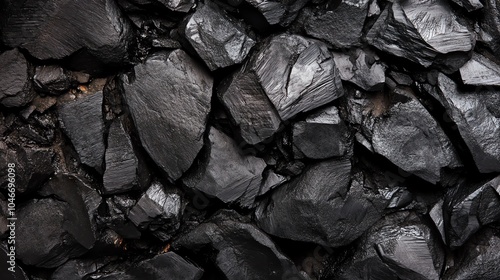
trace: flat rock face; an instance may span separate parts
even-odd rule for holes
[[[443,74],[439,74],[438,79],[438,98],[441,103],[449,112],[450,117],[455,123],[462,137],[472,154],[474,160],[479,171],[483,173],[496,172],[500,171],[500,144],[498,140],[500,137],[500,121],[494,111],[489,108],[488,99],[485,95],[498,94],[497,92],[469,92],[460,90],[455,82]]]
[[[406,103],[399,103],[393,106],[388,112],[388,117],[383,117],[377,120],[373,128],[373,134],[372,143],[375,152],[380,154],[387,158],[402,169],[418,176],[432,183],[440,182],[441,174],[441,169],[447,167],[451,168],[460,166],[458,157],[451,143],[440,127],[428,112],[417,100],[414,99]]]
[[[335,52],[333,53],[336,66],[339,70],[340,76],[342,80],[350,82],[368,91],[375,91],[383,89],[385,82],[385,67],[378,62],[378,56],[371,52],[360,49],[357,49],[350,54],[346,54]]]
[[[203,270],[184,259],[180,256],[173,252],[169,252],[164,254],[156,256],[154,258],[140,262],[136,268],[130,269],[126,275],[134,276],[134,279],[139,276],[145,279],[158,280],[165,279],[166,275],[168,279],[177,280],[200,280],[203,274]],[[128,279],[125,275],[125,279]]]
[[[455,52],[469,52],[474,48],[475,42],[473,34],[463,25],[457,21],[457,17],[453,14],[447,2],[443,0],[409,0],[411,1],[396,2],[386,8],[367,35],[368,42],[375,47],[390,54],[408,59],[427,67],[433,63],[437,55],[443,55]]]
[[[105,147],[104,142],[103,100],[103,96],[102,92],[97,92],[92,94],[81,96],[75,100],[69,101],[58,106],[59,119],[66,134],[70,139],[78,154],[82,163],[93,168],[102,174],[102,166],[104,158]]]
[[[55,94],[62,93],[68,90],[70,86],[71,81],[70,76],[63,68],[53,65],[45,65],[36,67],[35,72],[33,79],[34,83],[37,88],[42,91],[51,94]]]
[[[174,180],[178,179],[190,166],[203,145],[203,135],[208,114],[211,107],[212,79],[206,71],[184,52],[179,49],[168,53],[163,52],[154,54],[143,63],[135,67],[135,79],[124,78],[124,88],[125,98],[141,140],[143,146],[155,162]]]
[[[249,144],[256,144],[265,140],[272,136],[280,127],[281,121],[279,116],[260,85],[255,74],[249,71],[245,71],[242,69],[234,74],[229,78],[219,87],[218,92],[219,98],[229,113],[235,124],[239,127],[242,138]]]
[[[0,84],[0,104],[1,104],[7,107],[16,107],[23,106],[29,103],[35,97],[29,77],[30,66],[23,55],[16,49],[12,49],[14,50],[6,51],[0,54],[0,80],[2,81]]]
[[[307,158],[321,159],[336,156],[341,156],[345,154],[349,145],[349,133],[347,128],[342,119],[340,118],[338,110],[336,107],[330,107],[308,117],[305,121],[301,121],[294,124],[293,129],[293,143]]]
[[[209,257],[222,272],[226,279],[231,280],[245,279],[266,280],[297,279],[303,279],[296,269],[292,261],[291,261],[279,251],[273,242],[267,235],[246,219],[240,216],[235,211],[223,210],[213,216],[205,223],[184,235],[174,242],[173,247],[185,248],[197,252],[201,247],[208,246],[216,253]]]
[[[462,78],[463,83],[469,85],[486,86],[490,85],[495,86],[500,86],[500,66],[487,58],[478,53],[474,52],[471,59],[460,68],[460,74]]]
[[[268,24],[272,25],[276,25],[287,26],[294,20],[298,13],[301,8],[307,4],[307,0],[293,0],[289,1],[279,0],[244,0],[249,4],[258,10],[266,20]]]
[[[166,241],[170,239],[175,231],[179,228],[182,209],[182,203],[180,195],[174,192],[166,191],[164,187],[160,183],[154,182],[133,208],[129,212],[128,217],[140,230],[148,230],[162,241]]]
[[[189,19],[184,30],[185,37],[203,60],[212,71],[221,68],[240,63],[244,60],[251,48],[255,45],[255,41],[246,34],[243,25],[232,18],[214,4],[209,3],[199,5],[196,11]]]
[[[308,111],[335,100],[344,94],[338,70],[331,54],[324,43],[296,35],[281,34],[274,37],[255,56],[251,67],[255,72],[265,92],[283,120],[288,120],[298,113]]]
[[[362,35],[362,31],[369,7],[369,1],[365,0],[345,0],[340,2],[338,6],[332,10],[324,11],[320,11],[310,10],[305,13],[307,18],[304,23],[304,28],[307,34],[313,37],[327,41],[337,48],[348,48],[354,46],[360,45],[360,40]]]
[[[3,41],[7,46],[24,48],[32,55],[39,59],[61,59],[85,48],[90,55],[105,63],[122,63],[126,58],[132,32],[128,22],[123,18],[120,10],[113,0],[98,1],[94,0],[82,2],[74,0],[38,1],[13,1],[9,0],[1,25],[3,33]]]
[[[262,174],[267,164],[261,159],[251,155],[245,155],[243,152],[231,138],[215,128],[211,128],[209,135],[209,151],[206,160],[182,181],[189,187],[197,189],[211,196],[214,196],[226,203],[236,203],[244,207],[251,207],[260,189],[262,178]]]
[[[360,236],[367,229],[381,217],[380,209],[376,205],[363,191],[363,186],[356,182],[350,186],[351,164],[348,159],[335,159],[321,162],[312,166],[298,177],[282,186],[273,193],[270,198],[262,202],[258,207],[255,213],[258,226],[270,234],[280,237],[300,241],[311,242],[325,246],[336,247],[348,244]]]

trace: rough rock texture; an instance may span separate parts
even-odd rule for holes
[[[355,181],[350,187],[351,162],[347,159],[334,159],[315,164],[298,177],[280,187],[266,200],[259,205],[255,213],[258,226],[270,234],[289,239],[316,243],[325,246],[336,247],[346,245],[353,241],[381,217],[381,212],[377,202],[367,194],[363,193],[363,186]]]
[[[465,8],[469,12],[470,12],[483,8],[483,4],[478,0],[452,0],[452,1]]]
[[[280,0],[244,0],[249,4],[260,12],[268,24],[272,25],[276,25],[287,26],[294,20],[298,13],[301,8],[307,4],[307,0],[292,0],[288,1]]]
[[[33,79],[34,83],[38,90],[48,93],[56,94],[64,92],[68,90],[71,84],[71,78],[69,74],[61,67],[54,65],[45,65],[36,67],[35,72]]]
[[[164,52],[157,53],[151,56],[143,63],[135,67],[135,78],[124,77],[125,98],[144,147],[154,161],[174,180],[179,178],[191,165],[203,145],[203,135],[208,114],[211,108],[212,80],[208,73],[183,51],[176,50],[168,53]]]
[[[251,207],[255,199],[259,192],[262,179],[262,173],[266,165],[264,160],[251,155],[245,155],[243,152],[231,138],[215,128],[210,128],[207,146],[209,150],[205,160],[194,171],[182,180],[188,187],[197,189],[211,196],[214,196],[226,203],[236,203],[244,207]]]
[[[448,111],[449,116],[456,125],[463,139],[471,152],[476,165],[480,172],[484,173],[500,171],[500,148],[498,140],[500,137],[500,121],[494,110],[489,108],[488,100],[484,95],[492,94],[487,92],[481,93],[460,90],[455,82],[443,74],[439,74],[438,79],[438,89],[435,95],[441,103]]]
[[[192,0],[156,0],[166,6],[169,9],[173,11],[182,12],[188,12],[194,5],[196,1]]]
[[[239,127],[242,138],[249,144],[256,144],[265,140],[272,136],[279,129],[281,121],[279,116],[260,85],[254,73],[250,72],[246,72],[242,69],[231,76],[218,88],[218,95],[225,108],[226,108],[235,124]]]
[[[76,280],[84,280],[89,274],[93,273],[102,268],[111,261],[112,261],[112,257],[107,257],[100,259],[76,259],[70,260],[55,270],[50,277],[51,280],[65,280],[69,279]]]
[[[16,244],[17,256],[24,264],[42,267],[57,267],[71,258],[78,257],[94,246],[95,238],[89,213],[95,210],[100,201],[99,196],[85,185],[76,177],[65,175],[59,175],[46,183],[40,193],[44,198],[32,200],[20,208],[17,213]]]
[[[385,67],[380,64],[378,56],[372,52],[359,49],[354,50],[350,55],[336,52],[333,53],[335,63],[338,69],[342,80],[351,82],[365,90],[370,91],[382,90],[385,83]]]
[[[31,82],[29,80],[30,76],[30,66],[23,55],[16,49],[12,49],[14,50],[6,51],[0,54],[0,80],[2,81],[0,84],[0,104],[1,104],[7,107],[16,107],[23,106],[29,103],[35,96],[33,91]]]
[[[75,100],[69,101],[58,106],[59,119],[66,134],[70,139],[78,154],[82,163],[95,169],[99,172],[102,172],[102,167],[105,149],[104,138],[103,103],[103,96],[102,92],[95,93],[81,96]]]
[[[316,38],[325,40],[337,48],[347,48],[360,45],[360,40],[362,35],[362,31],[369,7],[369,0],[344,0],[331,10],[305,10],[306,18],[304,24],[304,28],[307,34]]]
[[[396,56],[402,57],[420,64],[426,67],[431,66],[438,55],[443,55],[455,52],[468,52],[472,50],[475,44],[475,40],[473,35],[466,26],[457,21],[457,16],[453,14],[447,2],[443,0],[409,0],[411,1],[398,2],[388,5],[377,21],[367,35],[368,42],[375,47]]]
[[[383,117],[377,120],[373,128],[373,136],[372,143],[375,152],[382,155],[405,171],[416,175],[432,183],[440,181],[442,167],[454,168],[460,165],[457,154],[450,141],[437,123],[428,112],[417,100],[414,99],[408,102],[395,104],[388,112],[388,117]]]
[[[3,34],[2,38],[5,45],[12,47],[20,47],[27,50],[30,54],[39,59],[60,59],[68,56],[78,51],[85,50],[78,55],[88,58],[92,57],[103,63],[122,63],[127,60],[132,31],[128,22],[124,19],[120,10],[113,0],[98,1],[94,0],[82,2],[74,0],[58,0],[47,2],[42,2],[34,0],[24,1],[18,1],[8,0],[7,9],[2,9],[3,14],[0,28]],[[96,65],[89,65],[89,67],[82,67],[95,70]]]
[[[162,241],[166,241],[170,239],[175,231],[179,228],[180,218],[182,210],[182,203],[180,195],[178,193],[171,191],[167,191],[159,182],[154,182],[137,203],[129,212],[128,217],[139,229],[143,230],[148,229],[154,235]]]
[[[297,271],[292,261],[291,261],[278,250],[276,246],[267,235],[243,217],[239,216],[236,212],[226,210],[216,214],[206,222],[180,238],[173,243],[174,247],[179,247],[188,249],[194,252],[205,246],[212,248],[216,253],[210,257],[211,261],[221,270],[225,278],[229,280],[249,279],[262,280],[295,279],[303,279]]]
[[[265,92],[283,120],[288,120],[298,113],[311,110],[336,99],[344,94],[338,70],[331,54],[324,43],[296,35],[281,34],[274,37],[255,56],[251,67],[255,72]]]
[[[474,52],[471,59],[460,68],[460,73],[463,83],[469,85],[487,86],[489,85],[500,86],[500,65],[499,65],[485,57],[480,54]]]
[[[243,26],[224,12],[219,9],[217,5],[208,3],[206,4],[200,4],[193,15],[188,20],[184,32],[186,38],[198,54],[212,71],[221,68],[240,63],[244,60],[251,48],[255,45],[255,41],[247,35]]]
[[[349,145],[349,131],[340,116],[337,108],[332,106],[310,116],[303,121],[295,123],[293,127],[293,143],[307,158],[322,159],[337,156],[341,156],[345,154]]]

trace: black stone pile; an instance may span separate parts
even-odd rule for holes
[[[160,280],[293,280],[347,279],[402,280],[500,280],[500,1],[488,0],[2,0],[0,12],[0,279],[63,280]],[[14,251],[15,266],[9,262]]]

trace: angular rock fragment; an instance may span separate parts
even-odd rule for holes
[[[182,180],[188,187],[197,189],[211,196],[214,196],[226,203],[236,203],[244,207],[251,207],[255,199],[259,192],[262,179],[262,173],[266,166],[264,160],[251,155],[245,155],[243,152],[231,138],[218,130],[210,127],[208,148],[209,150],[206,160],[199,165],[194,171]]]
[[[279,0],[245,0],[245,2],[249,4],[260,12],[265,19],[269,25],[276,25],[278,24],[285,27],[289,25],[296,17],[299,11],[307,4],[307,0],[293,0],[289,1]]]
[[[32,0],[19,2],[19,1],[8,0],[7,8],[2,10],[3,14],[0,28],[3,34],[2,38],[5,45],[12,47],[20,47],[27,50],[30,54],[39,59],[61,59],[81,50],[78,54],[81,58],[94,58],[103,63],[122,63],[127,60],[129,47],[132,36],[132,30],[129,24],[124,18],[119,8],[113,0],[97,1],[56,0],[49,3]],[[99,65],[91,65],[89,69],[95,70]]]
[[[448,114],[456,125],[462,137],[469,149],[479,171],[483,173],[496,172],[500,171],[500,143],[498,140],[500,137],[500,116],[495,114],[495,109],[489,107],[487,95],[493,94],[498,96],[498,92],[473,92],[460,90],[455,82],[443,74],[439,74],[438,79],[438,89],[435,96],[447,110]]]
[[[336,107],[332,106],[310,116],[304,121],[297,122],[293,126],[293,143],[306,157],[316,159],[322,159],[337,156],[341,156],[345,154],[349,145],[349,133],[347,127],[339,115],[338,109]]]
[[[255,55],[251,67],[255,72],[265,92],[283,120],[288,120],[298,113],[308,111],[330,102],[344,94],[339,74],[332,56],[325,43],[295,35],[282,34],[274,37]]]
[[[71,84],[71,78],[69,74],[62,68],[54,65],[45,65],[36,67],[35,74],[33,78],[35,86],[40,90],[44,92],[49,93],[55,94],[62,93],[68,90]]]
[[[212,261],[228,280],[249,279],[275,280],[282,279],[303,279],[296,269],[294,264],[280,252],[269,237],[246,219],[235,212],[226,210],[218,213],[207,221],[188,233],[182,236],[174,242],[173,247],[185,248],[198,255],[203,254],[203,248],[208,247],[210,251],[214,253],[207,256]]]
[[[103,177],[103,182],[104,192],[107,194],[125,192],[142,183],[141,181],[139,167],[139,161],[134,151],[130,137],[125,130],[121,120],[117,119],[111,124],[108,135],[108,141],[105,156],[105,164],[106,168]]]
[[[339,5],[331,10],[324,11],[306,10],[306,16],[307,18],[304,23],[304,28],[307,34],[313,37],[324,40],[328,42],[337,48],[347,48],[360,45],[360,40],[362,35],[362,31],[369,7],[369,0],[341,0]]]
[[[207,72],[185,53],[179,49],[171,52],[162,52],[152,55],[143,63],[135,67],[135,78],[124,77],[125,98],[129,108],[143,146],[155,162],[174,180],[178,179],[191,165],[203,145],[203,135],[208,114],[211,107],[212,79]]]
[[[385,67],[378,61],[378,57],[374,54],[357,48],[352,54],[348,54],[333,52],[336,67],[339,69],[340,76],[342,80],[351,82],[365,90],[370,91],[375,91],[380,90],[383,88],[385,81]]]
[[[159,2],[164,5],[169,9],[173,11],[180,12],[188,12],[194,5],[196,1],[194,0],[156,0]]]
[[[377,119],[373,128],[372,144],[375,152],[381,154],[399,167],[405,171],[416,175],[432,183],[440,181],[443,168],[455,168],[461,165],[457,154],[450,141],[447,137],[442,129],[429,113],[417,100],[414,99],[408,102],[395,104],[388,112],[388,116]]]
[[[23,55],[16,49],[6,51],[0,54],[0,82],[0,104],[1,104],[7,107],[18,107],[26,105],[33,99],[35,95],[30,80],[30,66]]]
[[[129,220],[127,216],[131,208],[133,208],[136,204],[136,200],[130,199],[131,198],[116,195],[106,200],[106,205],[108,209],[107,213],[99,216],[98,220],[98,224],[105,224],[109,228],[118,234],[122,237],[128,239],[138,239],[141,237],[141,233],[135,225]]]
[[[104,140],[103,102],[103,95],[101,91],[93,94],[84,95],[75,100],[64,103],[58,106],[59,118],[62,127],[66,134],[70,139],[78,154],[82,163],[93,168],[99,172],[102,172],[102,167],[105,149]]]
[[[182,203],[180,195],[177,192],[167,191],[159,182],[154,182],[133,208],[129,212],[128,217],[139,229],[143,230],[147,229],[154,235],[163,241],[168,241],[180,226],[180,222],[182,210]]]
[[[480,0],[452,0],[452,1],[461,6],[465,8],[469,12],[470,12],[483,8],[483,5]]]
[[[90,274],[95,272],[103,267],[111,261],[112,261],[112,257],[107,257],[100,259],[76,259],[70,260],[61,266],[58,267],[52,274],[50,280],[68,280],[70,279],[75,280],[84,280]]]
[[[95,191],[91,190],[75,177],[66,175],[59,175],[46,183],[40,193],[44,198],[31,200],[20,208],[17,213],[16,244],[17,256],[24,264],[50,268],[59,266],[69,259],[82,255],[94,245],[95,237],[89,213],[94,212],[100,202],[100,198]]]
[[[390,215],[379,222],[364,235],[360,239],[353,251],[335,271],[326,272],[328,279],[397,279],[412,280],[416,279],[427,280],[438,280],[444,264],[445,253],[437,237],[433,235],[433,231],[418,218],[414,213],[402,212]]]
[[[500,275],[500,260],[499,256],[500,248],[500,240],[499,233],[491,229],[485,229],[480,234],[470,241],[456,254],[457,256],[453,266],[447,271],[443,279],[448,280],[468,280],[472,279],[491,280],[498,279],[498,275]]]
[[[287,181],[287,177],[286,177],[282,175],[278,174],[271,170],[269,170],[265,176],[264,181],[263,179],[262,184],[258,195],[262,195],[275,188],[283,183]]]
[[[474,52],[471,59],[460,68],[460,73],[463,83],[468,85],[485,86],[489,85],[500,86],[500,66],[487,58],[479,54]]]
[[[248,144],[257,144],[269,138],[279,129],[281,121],[279,116],[260,85],[254,73],[242,70],[228,78],[218,90],[218,94],[219,98],[225,107],[229,112],[231,117],[239,128],[242,137]]]
[[[499,3],[495,0],[486,0],[480,2],[485,6],[480,12],[481,16],[480,16],[478,21],[480,29],[478,33],[478,41],[482,41],[493,53],[497,58],[500,53],[500,42],[499,38],[500,32],[500,22],[499,18],[500,16]]]
[[[474,35],[469,31],[467,27],[458,22],[457,16],[453,12],[445,0],[411,0],[409,1],[397,2],[387,6],[367,35],[367,41],[375,47],[390,54],[404,58],[420,64],[425,67],[430,66],[438,56],[459,52],[469,52],[474,48],[475,42]]]
[[[193,15],[187,21],[184,31],[184,35],[194,49],[212,71],[221,68],[240,63],[244,60],[251,48],[255,45],[255,41],[247,35],[243,26],[234,19],[230,17],[218,8],[215,4],[208,3],[206,4],[200,4]]]
[[[280,237],[300,241],[311,242],[326,246],[336,247],[349,244],[358,237],[381,217],[381,212],[386,203],[382,198],[364,191],[363,180],[354,180],[350,186],[351,164],[348,159],[334,159],[321,162],[312,166],[298,177],[280,187],[266,200],[259,205],[255,213],[258,226],[268,233]]]

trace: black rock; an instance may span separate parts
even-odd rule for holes
[[[203,145],[203,136],[208,115],[211,107],[212,79],[207,72],[185,53],[181,50],[176,50],[169,53],[163,52],[154,54],[143,63],[135,67],[135,78],[124,77],[125,98],[141,140],[142,144],[153,160],[174,180],[179,178],[191,165]]]
[[[395,104],[388,112],[388,116],[377,119],[373,128],[373,134],[372,143],[375,152],[381,154],[403,170],[416,175],[432,183],[440,181],[443,168],[455,168],[461,165],[457,154],[450,141],[441,128],[426,109],[416,100],[414,99],[408,102]]]
[[[214,253],[207,256],[217,267],[227,280],[252,279],[258,280],[299,279],[303,279],[297,271],[293,262],[281,253],[269,237],[246,219],[235,212],[226,210],[218,213],[191,231],[182,236],[173,243],[174,248],[178,247],[187,249],[198,255],[205,254],[203,248],[209,247]]]
[[[196,12],[187,19],[186,25],[183,31],[185,36],[189,43],[212,71],[221,68],[237,64],[242,62],[255,44],[255,41],[247,35],[243,26],[234,19],[229,16],[216,5],[209,2],[206,4],[201,4],[197,7]]]
[[[470,12],[483,8],[483,4],[478,0],[452,0],[452,1],[461,6],[465,8],[469,12]]]
[[[81,96],[77,99],[66,102],[58,106],[59,119],[62,127],[66,134],[70,139],[77,152],[82,163],[93,168],[102,174],[102,167],[105,149],[104,138],[103,103],[103,94],[100,92]]]
[[[279,129],[281,121],[279,116],[260,85],[254,73],[242,69],[231,76],[218,88],[218,95],[225,108],[226,108],[235,124],[239,127],[242,138],[249,144],[256,144],[266,140],[273,135]]]
[[[308,0],[292,0],[288,1],[282,0],[245,0],[245,2],[249,4],[253,7],[257,9],[264,18],[269,25],[276,25],[278,24],[285,27],[292,23],[298,14],[299,11],[307,4]]]
[[[420,64],[425,67],[430,66],[435,61],[435,57],[458,52],[469,52],[474,48],[475,40],[473,33],[465,26],[457,20],[457,16],[453,13],[447,2],[443,0],[409,0],[411,1],[396,2],[387,6],[367,35],[367,41],[375,47],[390,54],[404,58]],[[464,58],[468,57],[461,55]]]
[[[500,27],[499,23],[500,23],[499,17],[500,17],[499,3],[495,0],[488,0],[480,2],[485,6],[480,12],[481,16],[480,16],[478,21],[480,29],[478,31],[478,41],[482,41],[486,45],[487,45],[497,58],[500,53]]]
[[[350,54],[347,54],[335,52],[333,53],[336,66],[339,70],[340,76],[342,80],[351,82],[365,90],[370,91],[377,91],[383,89],[385,82],[385,67],[379,62],[379,58],[374,53],[360,49],[357,49]]]
[[[84,280],[90,274],[94,273],[103,267],[111,261],[112,261],[112,257],[104,257],[106,258],[94,259],[76,259],[70,260],[65,263],[57,268],[52,274],[50,278],[52,280]]]
[[[287,177],[282,175],[278,174],[271,170],[269,170],[264,177],[264,178],[261,185],[260,190],[258,195],[262,195],[277,187],[287,181],[288,179]]]
[[[109,194],[124,192],[130,190],[136,186],[142,187],[141,173],[138,159],[134,152],[134,149],[130,137],[126,131],[121,120],[117,118],[111,125],[109,129],[107,147],[105,155],[105,171],[103,177],[103,181],[104,193]]]
[[[322,159],[331,157],[344,155],[350,145],[349,140],[349,133],[347,127],[339,115],[338,109],[336,107],[332,106],[310,116],[304,121],[297,122],[293,126],[293,143],[306,157],[316,159]]]
[[[473,91],[460,90],[455,82],[443,74],[439,74],[438,79],[438,88],[437,92],[432,92],[446,109],[449,116],[456,125],[460,134],[468,147],[479,171],[483,173],[496,172],[500,171],[500,143],[498,140],[500,137],[500,115],[495,114],[496,109],[490,107],[497,107],[497,105],[490,102],[488,95],[498,95],[498,92],[485,90]]]
[[[6,51],[0,54],[0,80],[2,81],[0,84],[0,104],[1,104],[7,107],[19,107],[28,104],[35,96],[30,79],[31,66],[28,63],[23,55],[16,49]]]
[[[113,197],[106,199],[107,213],[99,216],[97,222],[99,224],[103,224],[107,227],[111,229],[122,237],[128,239],[138,239],[141,237],[141,233],[137,227],[129,220],[127,216],[131,208],[133,208],[136,204],[136,200],[130,199],[130,198],[117,195],[113,196]]]
[[[25,205],[20,206],[17,214],[16,243],[17,257],[25,264],[40,267],[56,267],[64,263],[70,258],[78,257],[94,246],[95,236],[89,213],[95,212],[100,201],[100,197],[76,177],[65,175],[58,175],[47,182],[39,193],[47,198],[29,200]]]
[[[27,50],[30,54],[39,59],[61,59],[79,51],[77,55],[83,59],[95,58],[102,63],[122,63],[128,60],[128,51],[132,37],[132,30],[129,24],[124,18],[119,8],[113,0],[80,2],[73,0],[56,0],[49,3],[33,0],[18,2],[20,1],[7,0],[6,9],[2,9],[2,19],[0,28],[3,34],[2,38],[5,45],[12,47],[20,47]],[[75,67],[93,70],[102,65],[91,64],[87,66],[75,64]]]
[[[267,165],[263,160],[252,155],[245,155],[235,142],[228,136],[216,129],[212,127],[209,133],[208,154],[205,161],[201,162],[199,166],[182,181],[189,187],[196,189],[211,196],[214,196],[226,203],[236,203],[244,207],[251,207],[255,199],[259,192],[262,179],[262,173]]]
[[[296,35],[282,34],[271,38],[254,57],[251,66],[255,72],[265,92],[284,121],[290,119],[298,113],[308,111],[335,100],[344,94],[339,73],[332,56],[326,45],[321,42]]]
[[[168,192],[159,182],[154,182],[146,192],[142,196],[134,207],[129,212],[128,217],[140,230],[148,230],[159,239],[163,241],[168,241],[179,228],[180,224],[181,214],[183,209],[181,197],[177,192],[168,190]]]
[[[71,84],[71,76],[61,67],[53,65],[45,65],[36,67],[35,74],[33,78],[35,86],[40,90],[44,92],[54,94],[63,93],[69,89]]]
[[[337,247],[349,244],[361,235],[381,217],[381,213],[386,203],[383,198],[364,191],[363,179],[355,180],[350,186],[351,174],[351,162],[347,159],[333,159],[313,165],[298,177],[280,187],[266,200],[259,205],[255,213],[258,226],[268,233],[280,237],[300,241],[312,242],[325,246]]]
[[[305,10],[306,15],[306,19],[304,22],[304,28],[306,33],[313,37],[324,40],[331,44],[337,48],[347,48],[360,45],[360,41],[365,20],[369,7],[369,0],[356,0],[354,1],[344,0],[339,2],[335,8],[327,10],[328,11]]]
[[[485,86],[491,85],[496,86],[500,86],[500,65],[499,65],[485,57],[480,54],[474,52],[471,59],[460,68],[460,73],[463,83],[468,85]]]
[[[187,12],[195,5],[196,1],[194,0],[157,0],[158,2],[162,4],[169,9],[173,11],[180,12]]]
[[[336,271],[330,271],[327,279],[363,279],[412,280],[438,280],[444,264],[445,254],[439,238],[433,235],[433,230],[413,213],[400,212],[389,216],[379,222],[364,235],[360,238],[351,254],[340,264],[336,267]]]
[[[6,280],[31,280],[26,274],[22,268],[17,264],[15,257],[15,251],[10,249],[11,245],[5,245],[0,246],[0,278]],[[8,254],[12,255],[12,259],[9,255]],[[14,268],[14,271],[10,270]]]

